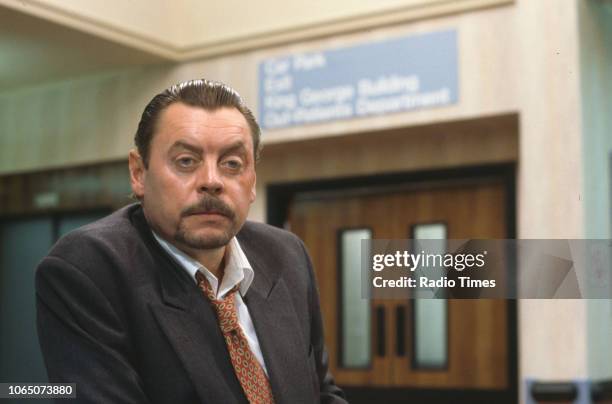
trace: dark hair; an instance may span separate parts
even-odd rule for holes
[[[178,102],[212,111],[224,107],[236,108],[245,118],[249,126],[253,142],[255,162],[259,159],[261,148],[260,141],[261,133],[260,128],[253,114],[236,91],[223,83],[201,79],[197,79],[175,84],[155,96],[147,105],[142,114],[134,140],[139,153],[143,160],[145,167],[148,167],[151,140],[154,134],[157,122],[162,111],[172,104]]]

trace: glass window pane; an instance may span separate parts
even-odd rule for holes
[[[352,229],[343,231],[340,238],[341,276],[341,292],[342,296],[341,309],[342,316],[341,321],[342,326],[341,333],[341,362],[343,367],[366,367],[370,365],[371,357],[371,322],[370,301],[361,297],[361,239],[371,239],[371,231],[367,229]]]
[[[423,240],[424,239],[434,240],[435,239],[445,240],[447,237],[447,232],[446,225],[442,223],[429,223],[427,224],[419,224],[414,226],[413,231],[414,231],[413,238],[418,240],[419,239]]]
[[[414,341],[414,350],[413,367],[418,368],[446,368],[448,357],[447,347],[448,347],[447,299],[431,299],[415,299],[413,303],[414,315],[413,319]],[[445,224],[434,223],[416,225],[413,229],[413,238],[424,240],[443,240],[439,245],[429,242],[427,244],[428,253],[444,253],[446,248],[447,229]]]
[[[447,299],[414,299],[414,317],[415,341],[414,364],[416,368],[446,368],[447,358]]]

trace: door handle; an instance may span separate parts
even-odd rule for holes
[[[406,325],[406,308],[403,306],[397,306],[396,309],[396,356],[405,356],[406,352],[405,345],[406,333],[405,335]]]
[[[385,307],[380,306],[376,308],[376,323],[377,337],[376,339],[377,343],[377,347],[376,351],[378,356],[386,356],[386,342],[385,344],[386,337],[385,328],[386,324],[385,317]]]

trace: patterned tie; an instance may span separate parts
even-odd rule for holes
[[[235,304],[235,295],[238,285],[230,290],[223,299],[216,299],[216,295],[206,277],[199,271],[195,274],[198,286],[208,298],[216,312],[220,328],[224,336],[234,370],[248,400],[252,404],[270,404],[274,403],[271,387],[263,369],[251,351],[246,337],[238,322],[237,312]]]

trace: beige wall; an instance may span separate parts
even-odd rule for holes
[[[518,81],[520,104],[520,159],[518,180],[518,234],[520,238],[582,238],[584,233],[582,200],[580,195],[583,188],[581,158],[581,128],[580,105],[577,1],[543,0],[539,1],[521,0],[515,16],[522,31],[518,45],[520,61],[519,70],[514,73]],[[587,329],[585,300],[520,300],[519,306],[520,377],[534,377],[546,380],[573,379],[587,377]]]
[[[165,68],[148,68],[106,74],[30,88],[21,89],[0,94],[0,172],[4,173],[28,171],[126,158],[143,107],[150,98],[151,91],[171,81],[167,78],[170,70]]]
[[[284,142],[331,137],[354,133],[354,139],[378,136],[377,131],[442,124],[492,116],[518,116],[518,142],[514,142],[519,161],[518,184],[518,237],[523,238],[581,238],[585,232],[581,192],[583,188],[577,14],[577,0],[518,0],[514,4],[358,32],[187,63],[172,67],[139,69],[0,94],[0,133],[11,133],[0,138],[0,173],[4,173],[112,159],[125,158],[141,110],[152,94],[175,81],[196,77],[204,77],[226,81],[238,89],[253,108],[257,109],[257,65],[264,58],[296,52],[344,46],[360,42],[451,28],[457,29],[459,41],[459,103],[448,107],[270,131],[264,134],[264,141],[271,149]],[[587,376],[587,344],[586,307],[584,301],[519,301],[520,378],[571,379]],[[263,219],[264,205],[262,198],[253,208],[252,218]],[[258,180],[260,197],[263,192],[267,174],[265,166]],[[371,172],[388,169],[378,164]],[[406,133],[407,138],[418,139],[418,134]],[[418,168],[407,164],[398,169]]]

